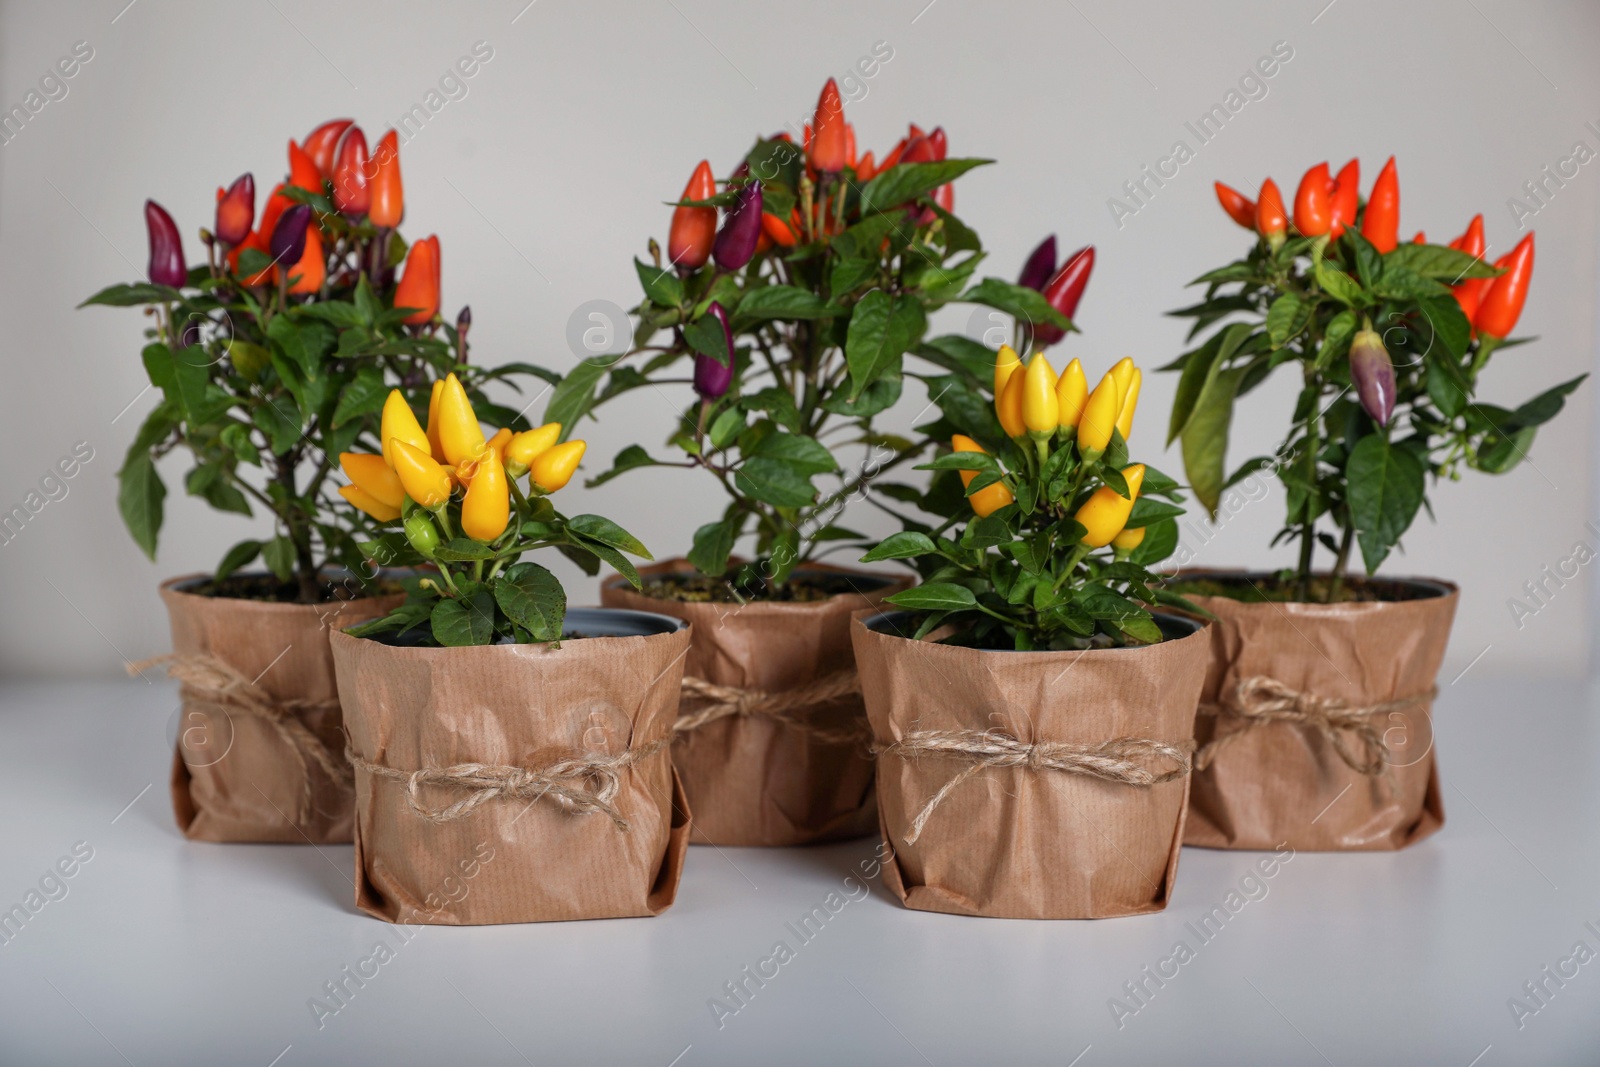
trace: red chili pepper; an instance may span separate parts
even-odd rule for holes
[[[233,246],[243,241],[248,235],[254,220],[255,202],[255,189],[252,175],[248,173],[238,178],[225,192],[219,188],[214,230],[216,237],[226,245]]]
[[[1506,271],[1492,280],[1473,321],[1479,333],[1502,339],[1508,336],[1518,321],[1526,299],[1534,265],[1534,235],[1530,232],[1511,252],[1496,261],[1495,266]]]
[[[1093,245],[1082,248],[1068,257],[1061,269],[1045,286],[1042,295],[1053,308],[1068,319],[1073,317],[1093,269],[1095,258],[1095,251]],[[1065,329],[1044,321],[1034,325],[1035,343],[1041,347],[1057,343],[1065,334]]]
[[[323,192],[323,177],[313,158],[291,139],[288,143],[288,157],[290,171],[288,185],[319,194]]]
[[[372,162],[373,171],[369,189],[370,194],[369,217],[375,226],[391,229],[399,225],[404,213],[403,186],[398,155],[398,138],[396,130],[390,129],[379,141]]]
[[[763,235],[779,246],[785,248],[793,247],[797,242],[796,233],[779,217],[770,213],[762,213],[762,223]]]
[[[1359,161],[1353,158],[1342,168],[1330,189],[1330,223],[1329,232],[1330,240],[1338,238],[1348,226],[1354,223],[1359,203]]]
[[[954,197],[953,183],[946,183],[936,189],[933,195],[934,202],[947,213],[953,213]]]
[[[170,214],[153,200],[146,200],[145,211],[149,243],[148,279],[151,283],[180,289],[186,282],[187,271],[180,233]]]
[[[287,274],[293,280],[288,289],[290,294],[304,294],[317,292],[322,286],[326,276],[326,263],[319,227],[314,220],[306,229],[303,254]]]
[[[437,236],[430,236],[412,245],[408,253],[403,274],[394,294],[394,307],[418,309],[403,319],[406,324],[417,325],[426,323],[434,317],[440,305],[440,268],[439,241]]]
[[[817,171],[835,173],[843,169],[846,164],[846,133],[842,104],[836,82],[831,77],[823,88],[817,104],[808,151],[808,161]]]
[[[370,159],[365,135],[359,126],[352,125],[345,133],[339,144],[332,181],[334,203],[341,213],[352,218],[357,218],[367,213],[370,205]]]
[[[1297,230],[1304,236],[1317,237],[1329,232],[1332,219],[1329,170],[1325,162],[1312,167],[1303,177],[1295,198],[1293,222]]]
[[[1473,321],[1493,278],[1470,278],[1462,281],[1453,287],[1453,293],[1462,311],[1469,321]],[[1472,219],[1464,233],[1450,243],[1451,247],[1477,258],[1483,256],[1486,246],[1483,218],[1480,213]]]
[[[919,135],[908,142],[901,156],[899,161],[903,163],[911,163],[936,161],[937,157],[932,142],[924,135]]]
[[[1287,225],[1286,213],[1280,192],[1274,181],[1268,177],[1262,184],[1256,207],[1256,228],[1258,233],[1276,247],[1282,243]]]
[[[324,179],[331,179],[336,149],[340,139],[347,129],[354,124],[352,120],[340,119],[323,123],[304,139],[301,146],[312,159]]]
[[[1419,230],[1414,236],[1412,240],[1412,244],[1423,244],[1427,243],[1425,233],[1424,231]]]
[[[854,168],[857,163],[857,143],[853,124],[845,123],[845,165]]]
[[[885,158],[882,164],[878,169],[879,173],[886,171],[900,162],[909,143],[910,138],[902,138]]]
[[[934,158],[941,161],[947,159],[947,136],[941,125],[926,136],[934,152]]]
[[[925,132],[915,123],[910,123],[907,141],[913,140],[918,137],[922,137],[926,136]]]
[[[1217,199],[1230,218],[1243,228],[1254,230],[1256,225],[1256,203],[1242,194],[1221,182],[1214,183]]]
[[[1397,246],[1399,227],[1400,195],[1394,157],[1391,155],[1375,181],[1365,209],[1361,230],[1362,234],[1381,253],[1387,254]]]
[[[874,153],[870,150],[859,158],[855,165],[856,182],[863,184],[871,179],[877,172]]]
[[[674,211],[668,241],[668,258],[671,263],[685,270],[696,270],[705,264],[711,254],[716,235],[717,211],[715,207],[693,207],[677,206]],[[715,179],[708,161],[701,160],[678,199],[704,201],[716,195]]]

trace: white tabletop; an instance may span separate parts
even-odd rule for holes
[[[48,879],[37,912],[0,947],[0,1063],[38,1065],[608,1064],[698,1067],[711,1064],[1100,1065],[1119,1064],[1593,1064],[1600,1060],[1600,754],[1589,692],[1577,683],[1472,682],[1446,687],[1436,714],[1448,823],[1436,837],[1401,854],[1299,854],[1205,943],[1188,928],[1239,885],[1260,855],[1185,849],[1171,907],[1160,915],[1093,922],[987,920],[913,912],[850,878],[875,842],[786,850],[691,849],[677,904],[659,918],[478,928],[424,928],[409,941],[352,906],[351,848],[190,844],[174,828],[166,787],[174,690],[169,682],[0,687],[0,910],[22,904],[64,857],[72,877]],[[311,1006],[382,942],[393,956],[320,1018]],[[784,940],[794,956],[740,1004],[725,991]],[[804,944],[786,927],[833,892],[849,901]],[[1160,988],[1146,978],[1182,939],[1194,952]],[[1141,1006],[1123,988],[1142,979],[1150,992]]]

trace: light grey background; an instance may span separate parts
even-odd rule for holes
[[[1361,155],[1366,186],[1390,152],[1399,154],[1404,227],[1447,240],[1482,210],[1494,257],[1520,236],[1506,201],[1583,141],[1600,150],[1600,78],[1593,60],[1600,14],[1590,3],[1443,2],[1115,3],[1108,0],[1002,5],[963,0],[767,5],[661,0],[634,3],[316,4],[295,0],[219,4],[110,1],[0,5],[0,103],[13,107],[78,40],[95,56],[0,154],[0,319],[6,326],[0,417],[0,511],[20,502],[74,442],[88,441],[95,457],[0,555],[0,672],[13,676],[95,675],[168,646],[156,585],[163,576],[210,568],[227,546],[264,526],[213,514],[174,485],[158,564],[145,560],[120,528],[112,473],[151,402],[138,359],[140,321],[133,312],[71,309],[103,284],[142,276],[146,255],[141,203],[150,195],[174,212],[195,260],[217,186],[250,169],[264,193],[285,167],[284,144],[330,116],[355,116],[375,140],[480,40],[494,57],[403,149],[408,235],[441,235],[446,308],[472,303],[477,358],[569,364],[568,321],[587,300],[636,301],[632,257],[667,230],[670,200],[703,155],[725,174],[754,137],[803,120],[827,75],[842,76],[883,40],[894,55],[847,110],[864,147],[889,147],[911,120],[947,128],[953,153],[999,159],[960,182],[957,209],[986,239],[994,273],[1010,278],[1043,233],[1056,231],[1064,251],[1094,242],[1100,259],[1078,319],[1085,332],[1056,350],[1101,370],[1126,353],[1153,368],[1181,352],[1184,325],[1161,314],[1192,299],[1187,281],[1244,250],[1246,239],[1215,206],[1214,178],[1250,191],[1269,173],[1289,192],[1309,164]],[[1443,487],[1388,571],[1453,577],[1465,590],[1446,672],[1582,674],[1587,652],[1587,572],[1560,588],[1519,629],[1506,602],[1589,539],[1593,389],[1584,389],[1515,473]],[[1520,329],[1543,340],[1496,358],[1484,397],[1516,403],[1593,363],[1598,162],[1586,165],[1537,212],[1538,269]],[[640,533],[660,555],[678,553],[721,501],[708,480],[669,470],[563,496],[566,508],[604,512]],[[1146,206],[1117,226],[1107,201],[1171,148],[1279,40],[1294,57]],[[592,475],[629,441],[660,442],[680,400],[642,389],[586,428]],[[1283,563],[1263,548],[1282,516],[1277,486],[1214,532],[1191,537],[1201,565]],[[1280,437],[1293,389],[1286,380],[1249,398],[1236,431],[1233,460],[1269,451]],[[1150,376],[1135,437],[1136,453],[1177,474],[1178,455],[1159,451],[1174,379]],[[565,569],[575,603],[594,600],[594,584]],[[909,424],[921,398],[909,395],[900,419]],[[852,520],[880,533],[885,526],[865,512]],[[963,330],[965,310],[937,324]]]

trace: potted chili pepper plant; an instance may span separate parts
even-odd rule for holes
[[[1041,351],[1024,366],[1007,345],[995,366],[996,413],[968,405],[958,425],[953,404],[929,432],[950,433],[950,450],[922,467],[937,472],[921,507],[940,518],[936,525],[913,521],[862,558],[914,560],[924,583],[886,598],[898,610],[857,617],[852,632],[877,759],[879,813],[885,843],[895,854],[885,866],[885,884],[910,908],[961,914],[1029,918],[1086,918],[1145,913],[1166,907],[1183,837],[1195,710],[1210,651],[1200,621],[1147,607],[1163,601],[1194,612],[1194,605],[1159,587],[1149,569],[1176,545],[1177,485],[1156,470],[1129,461],[1126,441],[1137,405],[1140,371],[1124,359],[1090,391],[1078,359],[1058,377]]]
[[[211,574],[172,579],[160,587],[171,621],[174,655],[162,658],[184,687],[171,786],[177,819],[187,837],[216,841],[350,841],[352,797],[326,629],[382,614],[400,600],[401,589],[367,566],[356,545],[374,523],[397,519],[399,499],[344,463],[355,484],[334,489],[334,472],[357,443],[376,441],[385,394],[392,384],[414,390],[428,382],[428,370],[458,368],[472,389],[501,374],[466,366],[468,311],[454,328],[439,321],[439,248],[436,236],[407,245],[397,230],[404,209],[396,134],[390,130],[370,156],[363,131],[348,119],[321,125],[302,143],[289,142],[289,177],[274,188],[257,218],[254,178],[247,173],[217,195],[214,228],[200,231],[206,262],[189,268],[179,227],[158,203],[146,202],[150,257],[147,281],[109,286],[85,304],[143,308],[152,321],[141,359],[160,400],[141,425],[119,473],[121,515],[138,545],[154,559],[168,494],[156,463],[175,450],[190,453],[185,490],[223,512],[269,516],[272,529],[231,546]]]
[[[1398,172],[1391,157],[1362,202],[1355,159],[1334,176],[1319,163],[1301,181],[1290,213],[1271,179],[1255,203],[1218,182],[1224,210],[1257,236],[1245,257],[1201,276],[1206,299],[1173,314],[1196,319],[1190,337],[1214,327],[1207,340],[1165,369],[1181,372],[1168,440],[1179,440],[1194,495],[1213,516],[1227,487],[1265,471],[1282,482],[1288,514],[1274,542],[1298,545],[1298,565],[1278,573],[1189,572],[1169,582],[1215,615],[1214,658],[1203,696],[1189,843],[1216,847],[1271,849],[1285,842],[1300,850],[1397,849],[1421,840],[1442,826],[1443,812],[1430,718],[1435,684],[1458,598],[1450,582],[1373,577],[1426,504],[1430,483],[1459,478],[1462,468],[1504,474],[1524,458],[1539,425],[1554,417],[1583,377],[1562,383],[1511,410],[1477,400],[1478,379],[1494,353],[1524,342],[1509,337],[1525,302],[1533,265],[1533,234],[1490,265],[1481,214],[1449,245],[1400,241]],[[1227,473],[1228,430],[1236,403],[1282,365],[1298,371],[1301,386],[1289,434],[1273,456],[1252,458]],[[1357,549],[1364,574],[1351,573]]]
[[[874,430],[873,418],[901,398],[907,354],[919,355],[935,372],[986,377],[993,354],[963,336],[925,337],[929,313],[953,301],[988,304],[1045,327],[1066,331],[1071,322],[1038,290],[992,278],[971,282],[983,252],[977,236],[952,213],[954,180],[986,160],[948,158],[945,132],[913,127],[879,164],[870,152],[860,156],[831,79],[798,143],[787,132],[759,140],[722,183],[703,160],[674,209],[665,262],[652,241],[652,262],[636,262],[644,292],[633,352],[583,364],[558,386],[552,405],[570,424],[601,399],[646,385],[694,387],[663,456],[630,445],[592,485],[643,467],[703,470],[727,491],[723,514],[699,527],[686,555],[646,570],[642,592],[613,576],[602,587],[603,603],[666,612],[695,622],[677,759],[696,818],[693,840],[726,845],[788,845],[869,834],[872,823],[872,763],[861,747],[866,731],[848,636],[849,613],[877,604],[904,578],[826,564],[825,555],[864,542],[843,520],[876,480],[911,457],[910,442]]]
[[[332,634],[331,642],[355,774],[357,906],[390,922],[477,924],[658,914],[673,901],[687,844],[688,814],[669,753],[689,632],[683,621],[647,612],[567,608],[565,592],[553,573],[523,555],[544,547],[605,562],[639,584],[626,553],[649,560],[645,547],[615,523],[596,515],[562,516],[549,498],[569,482],[585,450],[583,441],[558,442],[562,427],[553,423],[517,434],[502,430],[486,438],[461,383],[452,374],[442,381],[425,429],[396,390],[389,395],[382,454],[373,457],[401,494],[402,528],[362,547],[373,558],[434,569],[406,579],[408,599],[385,616]],[[439,886],[456,881],[464,863],[474,867],[473,893],[439,898]],[[486,842],[492,842],[493,863],[473,862]]]

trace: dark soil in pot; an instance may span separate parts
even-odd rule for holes
[[[271,574],[253,572],[233,575],[219,582],[205,576],[177,587],[183,592],[198,596],[291,604],[300,603],[298,584],[294,581],[283,581]],[[390,578],[380,578],[372,589],[365,589],[351,577],[325,576],[320,585],[320,603],[329,603],[373,596],[403,595],[405,591],[400,583]]]
[[[685,572],[646,577],[642,589],[644,595],[659,599],[691,603],[744,603],[750,601],[781,603],[797,603],[825,601],[839,595],[872,592],[892,584],[892,580],[851,575],[801,570],[792,575],[781,587],[775,589],[751,583],[741,588],[726,580],[697,573]]]
[[[1308,600],[1299,599],[1296,580],[1277,572],[1216,572],[1176,578],[1166,583],[1166,588],[1183,596],[1219,596],[1246,603],[1346,603],[1399,602],[1445,596],[1450,591],[1439,583],[1420,580],[1358,577],[1346,577],[1341,584],[1337,599],[1330,599],[1333,583],[1331,575],[1321,574],[1313,576]]]

